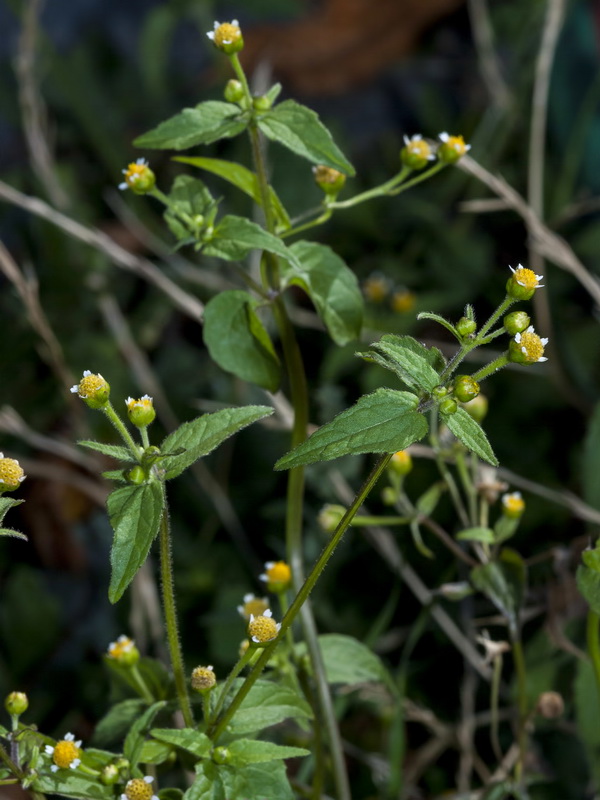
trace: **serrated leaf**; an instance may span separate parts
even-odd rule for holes
[[[226,765],[218,766],[204,759],[196,766],[197,778],[184,795],[184,800],[235,800],[293,800],[294,796],[288,780],[285,764],[281,761],[269,762],[265,764],[254,764],[236,768]]]
[[[374,393],[361,397],[355,405],[340,414],[331,422],[321,427],[307,440],[279,460],[275,466],[276,470],[287,469],[320,461],[326,461],[345,455],[368,453],[393,453],[406,448],[426,435],[428,426],[424,415],[416,411],[418,399],[414,394],[388,389],[378,389]]]
[[[192,728],[185,728],[183,729],[154,729],[150,732],[153,737],[160,741],[185,750],[200,758],[206,756],[211,750],[213,746],[213,742],[204,734]]]
[[[246,291],[237,290],[220,292],[205,305],[203,337],[212,359],[224,370],[273,392],[279,387],[281,374],[280,363],[270,338],[255,310],[257,303]]]
[[[493,451],[485,433],[481,427],[464,409],[459,407],[455,413],[450,415],[444,416],[444,422],[457,439],[459,439],[466,448],[473,452],[479,457],[494,466],[498,466],[498,461]]]
[[[86,440],[82,440],[77,443],[83,447],[108,455],[118,460],[135,463],[136,460],[129,449],[121,446],[111,445],[93,441]],[[141,453],[142,448],[140,448]]]
[[[576,575],[576,580],[578,589],[586,601],[593,612],[600,615],[600,574],[586,565],[580,565],[577,570]]]
[[[151,149],[167,149],[184,150],[200,144],[209,144],[220,139],[234,137],[247,127],[248,117],[244,116],[237,105],[219,101],[206,101],[193,108],[187,108],[173,117],[161,123],[154,129],[136,138],[133,144],[137,147]]]
[[[164,503],[164,499],[161,485],[157,480],[137,486],[127,486],[114,490],[107,499],[107,506],[110,522],[114,532],[111,554],[111,578],[109,590],[109,600],[114,603],[118,601],[133,578],[146,559],[152,543],[159,529]]]
[[[189,422],[183,424],[163,441],[160,449],[169,451],[184,447],[185,452],[177,456],[172,456],[163,460],[162,465],[165,471],[165,479],[170,479],[177,476],[198,459],[208,454],[226,439],[250,424],[272,414],[274,409],[264,406],[248,406],[244,407],[223,409],[210,414],[205,414]]]
[[[55,795],[68,798],[82,798],[82,800],[115,800],[114,787],[102,785],[96,778],[86,776],[77,770],[68,770],[64,769],[54,773],[47,769],[39,772],[36,778],[28,784],[29,788],[35,792]]]
[[[252,688],[235,714],[228,727],[230,733],[237,736],[255,733],[290,718],[295,719],[310,719],[313,715],[310,706],[297,692],[288,687],[276,684],[270,681],[259,680]],[[237,691],[243,681],[239,680],[234,684],[233,692]],[[212,691],[216,699],[222,686]]]
[[[130,761],[132,769],[135,769],[140,760],[141,751],[146,737],[156,715],[167,706],[166,701],[159,701],[151,706],[135,721],[125,739],[123,750],[123,756]]]
[[[128,481],[125,474],[128,470],[109,470],[101,473],[102,477],[108,480],[112,480],[127,483]]]
[[[456,540],[467,541],[474,541],[493,545],[496,539],[494,531],[486,527],[477,526],[461,530],[456,536]]]
[[[113,706],[97,724],[94,731],[93,742],[99,745],[107,745],[123,739],[133,723],[147,706],[144,700],[131,698],[123,701]]]
[[[172,159],[179,162],[186,163],[208,171],[224,179],[244,192],[254,200],[258,205],[262,205],[262,197],[258,180],[256,174],[243,165],[225,160],[205,157],[180,157]],[[292,226],[287,212],[273,188],[269,185],[269,195],[271,206],[275,214],[278,225],[285,230]]]
[[[441,325],[454,335],[458,341],[462,341],[462,338],[454,325],[440,315],[430,312],[420,312],[417,316],[418,320],[426,319],[434,321]]]
[[[233,767],[242,767],[250,764],[261,763],[296,757],[302,757],[310,755],[310,751],[302,748],[278,745],[270,742],[247,739],[240,739],[230,743],[227,747],[231,757],[229,764]]]
[[[314,111],[291,100],[285,100],[258,118],[258,126],[266,137],[281,144],[290,150],[317,165],[325,165],[336,169],[350,176],[355,175],[355,170],[334,142],[332,136]]]
[[[265,230],[259,225],[245,218],[232,215],[224,216],[215,229],[212,237],[203,247],[203,252],[207,255],[214,256],[227,260],[241,260],[253,250],[262,250],[273,253],[300,268],[300,265],[292,251],[283,243],[281,239]]]
[[[23,499],[16,499],[9,497],[4,497],[0,496],[0,523],[2,523],[9,509],[19,505],[25,502]]]
[[[283,265],[282,275],[286,285],[298,285],[309,295],[333,340],[339,345],[343,345],[359,336],[362,324],[363,312],[363,299],[355,275],[335,252],[325,245],[303,241],[298,241],[289,248],[300,264],[300,269],[292,265]]]
[[[431,365],[431,357],[426,352],[426,348],[411,337],[405,336],[385,335],[377,342],[371,345],[372,349],[380,353],[389,360],[389,368],[393,369],[408,386],[421,389],[429,392],[439,384],[439,375]]]

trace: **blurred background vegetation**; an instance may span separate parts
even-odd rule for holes
[[[8,517],[31,541],[4,540],[0,547],[0,691],[23,690],[31,696],[29,718],[50,735],[72,730],[87,741],[104,711],[109,684],[100,656],[120,633],[132,634],[148,655],[162,654],[155,580],[150,568],[116,608],[107,600],[111,532],[103,506],[106,488],[96,476],[106,465],[72,447],[77,438],[115,439],[104,421],[67,392],[86,368],[106,376],[115,399],[151,393],[160,412],[153,441],[182,421],[225,404],[266,401],[262,393],[219,371],[203,346],[198,303],[235,284],[234,272],[190,251],[175,252],[156,203],[117,190],[123,167],[140,155],[148,156],[163,188],[186,169],[162,153],[138,153],[130,142],[188,104],[220,97],[229,69],[204,36],[215,20],[239,18],[247,45],[241,57],[258,92],[280,79],[284,92],[318,111],[358,171],[351,188],[364,190],[397,171],[403,134],[463,133],[477,162],[505,179],[567,247],[593,287],[600,270],[600,72],[599,68],[600,10],[597,0],[496,2],[480,0],[248,0],[223,4],[200,0],[79,0],[75,3],[5,0],[0,6],[0,171],[0,315],[0,445],[5,454],[20,460],[29,476],[20,495],[28,501]],[[367,297],[366,342],[386,331],[410,333],[426,343],[451,348],[441,329],[415,320],[419,310],[432,310],[456,320],[470,301],[481,320],[502,299],[508,264],[535,264],[548,286],[532,310],[537,331],[550,338],[547,364],[507,370],[484,387],[491,404],[485,427],[511,487],[523,491],[528,508],[514,545],[530,563],[525,638],[532,701],[545,688],[564,693],[566,717],[538,727],[532,756],[542,780],[532,796],[565,800],[586,798],[591,774],[597,774],[600,727],[589,714],[597,699],[582,660],[585,609],[572,580],[581,549],[597,534],[600,508],[599,399],[600,351],[597,301],[580,277],[561,263],[556,241],[539,234],[508,202],[465,170],[451,169],[406,194],[340,212],[315,235],[343,256],[364,284],[381,275],[389,290],[379,301]],[[238,435],[173,488],[171,502],[182,635],[188,666],[212,662],[221,676],[234,661],[244,629],[235,607],[245,592],[256,591],[262,562],[283,556],[284,475],[272,473],[272,464],[288,447],[287,431],[256,425]],[[476,697],[476,709],[489,707],[489,685],[465,667],[463,656],[368,538],[351,531],[315,591],[314,606],[320,630],[346,633],[368,642],[398,675],[411,701],[453,729],[465,715],[464,691]],[[378,797],[389,752],[393,768],[407,760],[406,797],[434,797],[455,786],[461,755],[455,734],[428,759],[425,749],[437,735],[408,704],[404,739],[393,739],[386,697],[366,687],[339,700],[355,798]],[[387,378],[326,339],[304,295],[292,299],[312,388],[312,422],[321,424]],[[340,502],[339,481],[357,482],[370,460],[355,458],[309,470],[305,557],[310,564],[325,540],[315,520],[323,502]],[[274,145],[269,150],[274,185],[292,215],[320,200],[307,165]],[[434,540],[435,561],[421,556],[402,528],[395,545],[428,588],[462,577],[453,560]],[[467,617],[504,638],[490,605],[479,599],[470,608],[434,598],[461,625]],[[406,488],[417,498],[437,476],[429,460],[418,458]],[[202,176],[229,211],[248,214],[248,203],[216,178]],[[248,143],[241,138],[207,148],[206,154],[249,163]],[[532,94],[550,76],[546,130],[537,131]],[[490,732],[483,726],[474,739],[485,761]],[[443,524],[454,527],[449,501],[436,511]],[[506,692],[510,697],[512,668],[506,663]],[[384,510],[376,492],[370,510]]]

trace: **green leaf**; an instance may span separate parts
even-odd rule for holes
[[[111,525],[115,531],[111,553],[111,578],[109,590],[109,599],[113,603],[118,601],[133,578],[146,559],[152,543],[158,532],[164,505],[164,499],[161,485],[157,480],[137,486],[127,486],[114,490],[107,499],[107,507]]]
[[[177,476],[198,459],[208,454],[225,440],[243,428],[254,422],[272,414],[274,409],[264,406],[248,406],[244,407],[223,409],[210,414],[205,414],[189,422],[183,424],[163,441],[160,449],[168,451],[180,448],[185,448],[185,452],[180,455],[170,457],[163,460],[162,465],[165,470],[165,479],[170,479]]]
[[[256,249],[274,253],[300,269],[300,264],[290,249],[283,243],[281,239],[265,230],[259,225],[245,218],[232,215],[224,216],[215,229],[212,237],[203,247],[203,251],[206,255],[218,257],[227,260],[241,260],[251,251]]]
[[[85,800],[115,800],[114,787],[102,785],[96,778],[86,776],[77,770],[62,769],[54,773],[50,771],[40,771],[35,779],[27,785],[34,791],[44,794],[52,794],[68,798],[81,798]]]
[[[595,408],[590,420],[585,439],[582,461],[582,470],[583,496],[586,502],[595,508],[600,510],[600,482],[597,477],[600,473],[600,403],[598,403]]]
[[[137,670],[152,696],[155,700],[166,699],[173,696],[173,678],[162,662],[152,658],[142,657],[137,664]],[[121,681],[131,688],[137,696],[139,692],[139,683],[129,667],[106,655],[103,660],[107,669]]]
[[[176,161],[189,164],[217,175],[234,185],[253,199],[258,205],[262,205],[262,197],[258,180],[256,174],[243,165],[220,159],[201,157],[188,157],[180,156],[173,159]],[[269,185],[269,196],[271,205],[275,214],[278,225],[283,229],[291,228],[291,221],[282,203],[273,188]]]
[[[421,389],[429,392],[439,384],[439,374],[431,365],[432,355],[428,353],[426,348],[410,336],[399,336],[391,335],[385,335],[377,342],[371,345],[372,349],[384,356],[388,363],[388,368],[393,370],[408,386]]]
[[[600,573],[592,569],[588,566],[580,565],[577,570],[576,575],[577,587],[593,612],[600,615]]]
[[[117,481],[124,483],[128,483],[128,478],[127,480],[126,474],[129,470],[124,470],[111,470],[105,471],[101,473],[102,477],[108,480],[112,480]]]
[[[122,740],[131,727],[133,723],[140,715],[147,705],[142,699],[127,699],[113,706],[98,723],[95,728],[93,739],[94,743],[100,745],[107,745]]]
[[[332,684],[357,685],[372,682],[388,682],[389,678],[387,671],[380,658],[365,644],[350,636],[339,634],[325,634],[318,637],[328,682]],[[303,643],[301,650],[306,650]]]
[[[9,536],[27,541],[28,541],[28,537],[24,534],[16,530],[8,528],[3,528],[3,526],[0,530],[0,536]]]
[[[187,175],[180,175],[174,180],[169,196],[170,206],[165,209],[163,216],[173,235],[182,243],[187,243],[188,240],[195,241],[193,234],[195,233],[185,221],[186,217],[192,220],[199,215],[203,216],[207,225],[216,214],[217,209],[216,202],[205,185],[202,181]],[[184,219],[180,219],[181,214]]]
[[[10,497],[4,497],[0,496],[0,523],[2,523],[9,509],[19,505],[26,501],[22,499],[14,499]]]
[[[169,788],[158,790],[158,796],[159,800],[183,800],[184,796],[184,791],[178,788],[169,787]]]
[[[250,764],[266,762],[310,755],[310,751],[303,748],[285,746],[281,746],[270,742],[245,739],[239,739],[227,745],[231,758],[229,764],[233,767],[242,767]]]
[[[427,516],[431,516],[435,509],[443,493],[447,490],[447,484],[443,481],[438,481],[430,486],[418,499],[416,503],[416,508],[419,513]]]
[[[296,285],[301,287],[310,297],[333,340],[339,345],[343,345],[359,336],[362,324],[363,312],[363,301],[356,277],[339,256],[330,248],[321,244],[299,241],[289,247],[301,265],[300,269],[291,265],[283,265],[282,274],[285,285]]]
[[[263,764],[253,764],[243,767],[234,768],[227,765],[218,766],[204,759],[196,766],[197,778],[184,795],[184,800],[294,800],[294,795],[288,781],[286,767],[282,760]]]
[[[512,537],[518,528],[520,519],[516,518],[510,518],[504,515],[501,515],[496,522],[494,526],[495,543],[498,544]]]
[[[286,686],[278,685],[270,681],[259,680],[252,688],[229,724],[228,731],[235,736],[258,732],[269,726],[277,724],[289,718],[302,720],[312,718],[312,712],[310,706],[297,692]],[[238,689],[243,681],[239,680],[234,684],[234,692]],[[217,687],[212,694],[217,698],[221,687]]]
[[[135,462],[136,460],[129,449],[121,446],[111,445],[93,441],[82,440],[77,443],[83,447],[108,455],[116,459],[127,462]]]
[[[258,304],[246,291],[222,291],[211,299],[205,307],[203,337],[212,359],[224,370],[273,392],[279,387],[281,374],[280,363],[270,338],[255,310]]]
[[[440,315],[430,312],[420,312],[417,316],[418,320],[426,319],[431,320],[436,322],[444,327],[453,334],[458,341],[462,341],[462,337],[458,332],[454,325]]]
[[[456,535],[456,539],[462,541],[474,541],[493,545],[496,539],[494,531],[486,527],[470,527],[472,528],[465,529],[461,531]]]
[[[355,174],[355,170],[334,142],[332,136],[314,111],[291,100],[287,100],[272,108],[258,119],[258,126],[266,137],[281,144],[285,147],[315,164],[329,166],[351,176]]]
[[[464,409],[459,407],[455,413],[450,415],[444,416],[444,422],[457,439],[459,439],[465,447],[473,452],[479,457],[494,466],[498,466],[498,461],[494,454],[486,435],[481,427]]]
[[[484,593],[506,618],[513,633],[518,630],[518,617],[524,594],[526,577],[526,568],[521,558],[516,552],[506,549],[501,552],[500,560],[475,567],[471,572],[470,579],[475,588]]]
[[[340,414],[331,422],[321,427],[306,441],[280,459],[275,466],[276,471],[321,461],[326,461],[345,455],[367,453],[393,453],[406,448],[426,435],[428,427],[425,417],[416,410],[418,399],[414,394],[387,389],[378,389],[374,393],[361,397],[355,405]]]
[[[182,729],[154,729],[150,732],[153,738],[185,750],[200,758],[209,754],[213,746],[213,742],[204,734],[192,728],[186,728]]]
[[[597,547],[593,549],[589,548],[585,549],[581,554],[583,563],[588,567],[596,572],[600,573],[600,549]]]
[[[123,748],[123,754],[130,762],[133,770],[139,763],[143,745],[147,734],[158,712],[164,709],[167,705],[165,701],[159,701],[151,706],[135,721],[126,737]]]
[[[434,553],[425,543],[422,536],[419,523],[417,519],[413,519],[410,523],[410,529],[414,544],[418,551],[425,557],[432,559],[434,558]]]
[[[234,137],[245,129],[248,123],[248,118],[244,116],[237,105],[219,101],[206,101],[193,108],[186,108],[180,113],[161,123],[154,129],[136,138],[133,143],[136,147],[151,149],[167,149],[184,150],[200,144],[209,144],[220,139]]]

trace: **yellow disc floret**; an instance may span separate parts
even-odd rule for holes
[[[129,420],[138,427],[145,427],[153,422],[156,416],[155,410],[153,406],[153,398],[146,394],[140,398],[136,399],[129,397],[125,400],[127,408]]]
[[[107,656],[121,664],[127,666],[131,666],[139,661],[140,655],[139,651],[136,646],[134,641],[125,635],[121,635],[116,642],[110,643],[107,652]]]
[[[263,614],[256,617],[252,616],[248,626],[248,633],[252,641],[256,644],[264,644],[274,640],[277,636],[281,627],[280,623],[276,623],[272,618],[272,613],[268,608]]]
[[[337,195],[346,183],[346,176],[336,169],[323,165],[313,167],[313,173],[316,184],[328,195]]]
[[[0,452],[0,494],[5,491],[13,491],[17,489],[25,478],[25,474],[18,461],[14,459],[4,457],[3,453]]]
[[[520,492],[515,492],[511,493],[507,493],[502,496],[502,506],[504,515],[512,519],[519,518],[524,513],[525,507],[525,503],[521,496]]]
[[[209,691],[216,685],[216,676],[212,666],[210,665],[206,667],[199,666],[192,671],[191,678],[191,686],[194,691],[201,693]]]
[[[544,277],[541,275],[537,275],[531,270],[520,265],[515,269],[509,267],[513,274],[508,280],[506,287],[507,294],[512,298],[516,300],[529,300],[538,288],[544,287],[539,281]]]
[[[420,134],[416,134],[411,137],[404,135],[404,141],[405,145],[402,149],[400,155],[402,163],[407,167],[414,170],[422,169],[430,160],[434,160],[435,156],[432,151],[430,145],[424,140]]]
[[[119,186],[120,190],[130,189],[137,194],[144,194],[150,191],[155,187],[156,181],[156,177],[153,171],[149,167],[148,163],[145,159],[141,158],[129,164],[127,168],[122,171],[124,175],[124,181]]]
[[[73,393],[77,393],[80,398],[84,400],[89,407],[96,409],[100,408],[105,405],[108,401],[110,393],[110,386],[101,374],[94,374],[85,369],[82,380],[78,384],[73,386],[70,391]]]
[[[288,564],[282,560],[277,562],[265,562],[265,572],[260,576],[260,580],[266,583],[268,590],[272,592],[280,592],[286,590],[291,584],[291,570]]]
[[[535,332],[532,325],[527,330],[522,333],[517,333],[509,345],[509,360],[513,362],[527,365],[539,362],[543,362],[548,359],[543,355],[545,347],[548,342],[548,338],[541,338]]]
[[[456,162],[470,150],[470,145],[466,144],[462,135],[452,136],[445,132],[438,135],[442,143],[438,148],[437,155],[439,160],[445,163],[451,164]]]
[[[125,787],[124,793],[121,796],[122,800],[151,800],[156,797],[153,793],[152,784],[153,779],[151,776],[147,776],[142,779],[136,778],[129,780]]]
[[[363,283],[363,292],[368,301],[375,303],[380,303],[388,296],[390,289],[388,280],[382,275],[378,273],[372,273]]]
[[[391,299],[391,305],[394,312],[399,313],[405,313],[409,312],[414,308],[416,300],[415,294],[408,290],[399,290],[394,292]]]
[[[244,594],[243,604],[238,606],[237,609],[241,616],[248,620],[249,620],[251,616],[257,616],[263,614],[269,607],[269,603],[267,597],[256,597],[253,593]]]
[[[393,454],[390,460],[389,469],[396,474],[403,476],[408,474],[412,469],[412,459],[410,453],[404,449]]]
[[[46,754],[52,756],[52,760],[51,771],[56,772],[59,768],[68,769],[76,769],[81,762],[81,740],[75,740],[73,733],[67,733],[63,740],[59,740],[55,746],[46,745],[45,750]]]
[[[239,52],[243,48],[244,44],[241,30],[239,26],[238,21],[234,19],[229,23],[224,23],[214,22],[214,30],[207,33],[208,38],[211,39],[217,48],[228,54]]]

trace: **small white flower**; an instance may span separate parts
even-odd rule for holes
[[[522,343],[525,336],[529,334],[538,339],[544,349],[549,340],[548,337],[540,337],[536,334],[533,326],[531,325],[522,333],[516,333],[514,339],[516,343],[521,345],[521,352],[529,358],[531,358],[532,352],[530,347],[525,346],[525,343]],[[544,362],[548,360],[545,356],[540,356],[535,360],[530,363]]]
[[[527,269],[528,273],[533,271],[526,268],[521,264],[518,264],[517,268],[512,268],[509,264],[509,268],[513,274],[519,270],[523,270]],[[533,273],[537,282],[537,286],[534,288],[543,288],[545,285],[538,283],[543,279],[543,275],[538,275]],[[528,284],[525,282],[517,279],[517,283],[522,286],[526,286],[526,287],[530,288]]]
[[[140,178],[139,172],[131,171],[131,164],[127,169],[123,169],[122,173],[129,177],[130,182],[136,183]],[[138,158],[135,163],[136,166],[141,167],[148,167],[149,163],[146,159],[142,158]],[[119,190],[126,190],[130,187],[128,183],[124,181],[118,185]]]
[[[447,132],[443,132],[438,135],[438,137],[442,142],[451,146],[456,150],[460,152],[467,152],[471,149],[471,145],[467,144],[462,141],[462,137],[450,136]]]
[[[425,143],[421,134],[415,134],[411,137],[407,137],[406,133],[403,137],[404,143],[409,152],[419,156],[423,156],[423,151],[422,142],[429,148],[426,142]],[[426,160],[434,160],[435,157],[434,153],[430,152]]]
[[[215,21],[214,24],[214,30],[206,33],[207,37],[212,41],[214,41],[215,31],[220,27],[222,23]],[[233,19],[230,24],[234,27],[239,28],[239,23],[237,19]],[[223,44],[232,44],[234,40],[223,39]],[[226,22],[222,24],[227,24]]]
[[[269,571],[270,570],[274,567],[276,562],[270,561],[266,562],[265,563],[265,570]],[[266,573],[266,572],[259,576],[259,580],[263,582],[267,582],[269,579]]]

